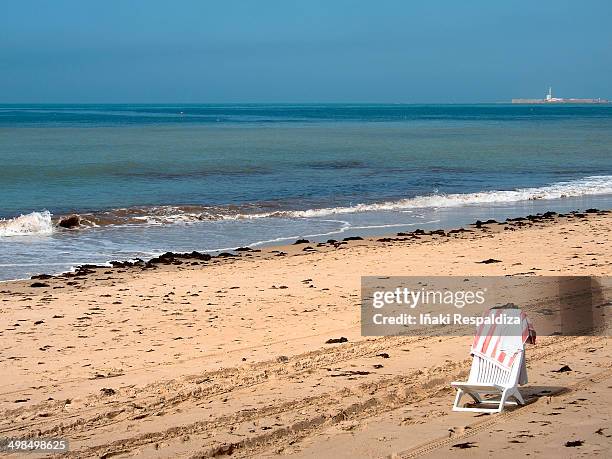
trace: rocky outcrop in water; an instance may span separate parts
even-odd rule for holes
[[[59,226],[63,228],[70,229],[79,227],[81,223],[81,217],[78,215],[74,214],[66,217],[61,218],[58,223],[58,227]]]

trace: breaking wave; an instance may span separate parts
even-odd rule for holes
[[[49,211],[44,211],[40,212],[34,212],[16,217],[11,219],[0,219],[0,237],[5,236],[36,235],[42,235],[51,234],[53,231],[54,225]]]
[[[124,208],[92,213],[84,213],[79,216],[81,227],[94,227],[114,225],[160,225],[206,221],[224,221],[269,218],[316,218],[355,213],[383,211],[408,211],[412,209],[443,208],[478,205],[511,203],[524,201],[547,200],[594,195],[612,195],[612,175],[602,175],[555,183],[541,187],[519,188],[512,190],[499,190],[468,193],[423,195],[404,199],[374,203],[364,203],[348,206],[315,208],[303,210],[295,210],[286,205],[282,206],[277,203],[267,203],[225,206],[161,206]],[[0,221],[0,236],[51,234],[56,227],[48,211],[42,211]]]
[[[445,208],[485,204],[508,203],[538,200],[549,200],[580,196],[612,194],[612,176],[592,176],[570,181],[559,182],[541,187],[511,189],[458,194],[436,194],[420,196],[392,201],[373,203],[361,203],[357,205],[299,210],[274,208],[270,205],[221,206],[217,207],[193,206],[165,206],[142,208],[118,209],[107,213],[86,215],[85,219],[95,225],[126,223],[160,225],[174,223],[186,223],[198,221],[233,220],[242,220],[266,218],[313,218],[365,212],[386,211],[398,211],[428,208]]]
[[[403,210],[421,208],[444,208],[483,204],[508,203],[535,200],[546,200],[593,195],[601,195],[612,194],[612,176],[590,176],[582,179],[552,184],[547,186],[500,191],[489,191],[461,194],[437,194],[371,204],[358,204],[354,206],[316,209],[288,212],[288,216],[299,217],[315,217],[359,212]]]

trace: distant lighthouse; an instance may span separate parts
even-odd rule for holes
[[[552,96],[552,88],[553,87],[549,86],[548,94],[546,95],[546,99],[547,101],[551,101],[553,99]]]

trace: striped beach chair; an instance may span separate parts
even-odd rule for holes
[[[452,382],[451,385],[457,389],[453,410],[491,413],[500,412],[508,405],[525,404],[517,386],[527,383],[527,374],[524,345],[528,343],[535,344],[536,334],[527,317],[519,308],[492,308],[484,315],[490,318],[489,322],[480,326],[474,338],[471,350],[473,358],[471,369],[467,382]],[[521,325],[501,324],[495,324],[495,317],[499,318],[503,313],[508,317],[515,317]],[[474,402],[473,406],[462,406],[461,402],[464,395],[468,395]]]

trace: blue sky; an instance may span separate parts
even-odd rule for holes
[[[369,102],[448,103],[505,101],[513,97],[541,97],[550,83],[558,96],[612,98],[612,1],[597,1],[496,1],[422,0],[388,1],[328,0],[119,1],[4,0],[0,17],[0,103],[207,102]]]

